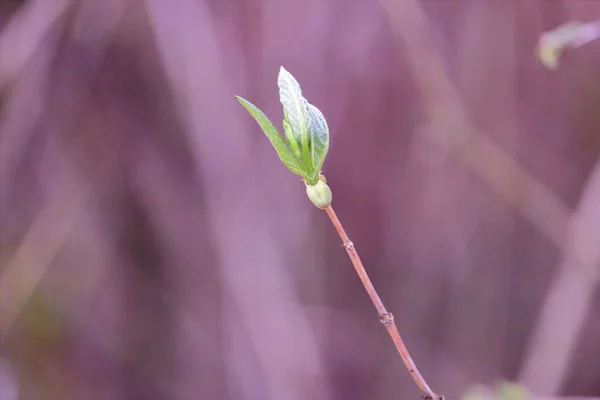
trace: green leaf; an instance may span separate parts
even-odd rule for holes
[[[302,158],[303,162],[306,167],[306,170],[308,177],[307,181],[310,185],[314,185],[317,181],[317,177],[314,173],[314,169],[312,165],[310,147],[310,136],[308,133],[302,137],[301,148]]]
[[[320,110],[311,104],[309,104],[310,123],[309,128],[310,135],[311,161],[314,171],[318,175],[320,172],[329,148],[329,130],[325,118]]]
[[[266,135],[277,152],[280,159],[293,173],[300,175],[304,178],[307,174],[307,172],[303,165],[299,162],[286,145],[280,134],[275,127],[261,110],[248,101],[239,96],[235,96],[236,98],[253,117],[258,123],[263,131]]]
[[[283,121],[283,125],[285,133],[286,141],[289,147],[296,158],[300,161],[302,160],[302,154],[299,142],[294,135],[293,130],[291,126],[288,121],[284,119]]]
[[[302,95],[301,89],[299,84],[296,80],[288,71],[281,67],[278,76],[278,83],[280,100],[284,108],[285,117],[289,122],[298,141],[304,146],[305,139],[308,135],[309,116],[308,103]]]
[[[543,65],[550,69],[557,69],[559,59],[563,51],[567,48],[576,48],[596,39],[600,38],[600,27],[598,22],[584,24],[580,22],[569,22],[558,27],[541,35],[537,48],[537,55]]]

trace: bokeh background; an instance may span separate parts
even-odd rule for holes
[[[600,396],[600,299],[596,286],[600,265],[600,134],[600,43],[567,52],[557,71],[545,70],[534,54],[540,34],[565,22],[600,20],[600,1],[588,0],[2,0],[0,12],[0,400],[39,400],[336,399],[418,399],[420,394],[400,360],[327,217],[307,200],[302,182],[281,164],[261,130],[232,96],[241,95],[260,107],[279,126],[283,117],[275,81],[281,64],[299,80],[305,96],[325,113],[331,133],[331,148],[323,170],[333,191],[334,206],[423,375],[435,390],[455,400],[471,386],[512,380],[543,396]]]

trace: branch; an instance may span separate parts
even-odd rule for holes
[[[327,213],[337,231],[361,281],[379,314],[380,320],[387,330],[413,379],[422,391],[427,394],[427,398],[434,400],[444,400],[443,396],[436,394],[429,386],[419,371],[416,365],[412,359],[398,331],[392,314],[387,311],[375,288],[370,280],[357,252],[352,242],[349,238],[332,207],[330,205],[324,209]]]

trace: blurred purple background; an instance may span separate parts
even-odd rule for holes
[[[279,128],[282,118],[276,79],[282,65],[298,79],[308,100],[324,112],[332,135],[324,172],[333,191],[333,204],[423,375],[435,390],[455,400],[471,385],[514,381],[543,396],[600,396],[600,300],[596,286],[600,265],[600,139],[600,42],[567,52],[557,72],[544,69],[534,52],[540,34],[570,20],[600,20],[600,2],[589,0],[172,0],[3,0],[0,11],[0,400],[19,400],[356,399],[418,399],[420,394],[394,349],[327,216],[309,203],[301,180],[282,165],[260,128],[232,96],[241,95],[261,108]]]

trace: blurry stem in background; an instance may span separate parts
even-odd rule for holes
[[[60,184],[50,201],[39,213],[35,218],[25,236],[12,256],[6,260],[0,260],[0,325],[0,343],[4,341],[13,323],[20,313],[53,261],[80,215],[81,211],[89,197],[90,191],[86,185],[76,184],[75,188],[67,190]]]
[[[458,159],[505,201],[514,207],[547,238],[561,250],[566,251],[564,236],[572,210],[567,204],[514,160],[481,132],[473,126],[458,90],[455,86],[445,68],[444,61],[431,34],[428,19],[420,3],[416,1],[379,0],[391,27],[404,44],[404,48],[414,81],[420,92],[428,121],[432,128],[428,137]],[[521,188],[520,192],[514,190],[515,186]]]
[[[442,400],[443,396],[436,394],[429,386],[421,374],[411,357],[398,331],[392,314],[387,311],[375,288],[371,282],[353,243],[349,238],[331,205],[324,208],[337,231],[361,281],[379,314],[380,321],[385,326],[397,349],[412,377],[421,390],[427,394],[427,397],[433,400]]]
[[[565,259],[552,283],[534,332],[529,354],[519,380],[531,389],[552,394],[559,391],[583,320],[589,309],[591,296],[598,280],[598,246],[594,239],[598,237],[594,229],[599,224],[589,223],[590,219],[595,222],[600,216],[594,205],[600,197],[600,180],[595,175],[587,181],[581,203],[573,217],[569,206],[478,131],[471,123],[458,91],[450,79],[432,36],[426,15],[419,1],[380,0],[391,27],[403,42],[414,77],[421,91],[429,119],[433,122],[438,134],[430,136],[452,152],[506,201],[513,205],[553,243],[561,250]],[[538,56],[547,67],[555,68],[562,48],[567,44],[576,47],[598,37],[597,26],[572,24],[552,34],[543,36],[537,48]],[[522,189],[523,193],[514,193],[515,184]],[[561,316],[568,316],[571,323],[565,323]],[[556,337],[560,337],[560,345],[556,345]],[[502,175],[498,171],[510,172]]]
[[[566,240],[566,250],[563,254],[559,269],[550,284],[529,343],[525,360],[519,375],[519,380],[532,390],[549,395],[557,395],[568,376],[572,357],[583,325],[592,308],[594,295],[600,275],[599,267],[600,255],[600,248],[598,244],[600,236],[600,211],[598,207],[600,200],[600,161],[597,161],[591,175],[586,182],[578,207],[569,222]]]
[[[577,208],[569,220],[566,237],[566,246],[558,272],[551,282],[528,346],[524,364],[519,375],[519,380],[532,389],[551,395],[558,393],[567,378],[571,361],[579,335],[593,304],[593,297],[599,278],[598,264],[600,260],[600,249],[598,245],[600,214],[597,206],[600,200],[600,161],[597,161],[585,185]],[[562,51],[566,48],[575,48],[600,37],[600,26],[598,22],[586,24],[575,22],[570,22],[541,35],[538,46],[538,57],[545,66],[551,69],[556,69]]]
[[[75,2],[70,0],[32,0],[25,3],[10,20],[7,25],[0,33],[0,91],[12,81],[24,68],[35,53],[48,39],[49,32],[53,27]]]

